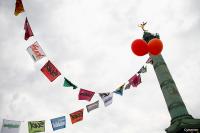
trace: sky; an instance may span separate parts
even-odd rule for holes
[[[114,95],[113,102],[110,106],[105,107],[98,94],[102,92],[112,92],[136,73],[145,63],[149,55],[139,57],[133,54],[131,50],[131,44],[135,39],[142,38],[143,32],[137,25],[146,20],[148,32],[159,33],[164,46],[162,53],[165,60],[189,113],[195,118],[200,118],[199,84],[200,74],[199,68],[200,62],[200,28],[198,28],[200,23],[200,1],[196,0],[153,0],[149,1],[145,0],[128,0],[124,1],[118,0],[53,0],[49,1],[45,0],[23,1],[25,12],[18,16],[14,16],[15,0],[0,0],[0,74],[0,126],[2,126],[2,120],[5,119],[22,121],[20,133],[28,133],[27,121],[46,120],[46,132],[53,133],[49,119],[62,116],[66,116],[67,121],[66,128],[55,132],[60,133],[74,132],[79,133],[131,133],[140,133],[144,132],[153,133],[165,133],[165,129],[169,127],[171,119],[162,93],[152,65],[147,65],[147,73],[141,75],[142,83],[137,87],[125,90],[123,96],[118,95]],[[75,90],[63,87],[63,77],[66,77],[81,88],[92,90],[96,93],[90,102],[78,100],[79,89]],[[50,82],[40,71],[41,67],[49,60],[58,68],[62,75],[57,78],[54,82]],[[25,49],[36,41],[40,44],[47,56],[43,59],[35,63]],[[69,114],[78,110],[84,107],[84,116],[83,121],[71,125]],[[35,35],[27,41],[24,40],[24,32],[23,28],[26,16]],[[87,113],[85,106],[97,100],[100,100],[100,107],[93,111]]]

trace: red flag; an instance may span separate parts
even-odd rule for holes
[[[24,39],[27,40],[30,38],[28,37],[34,36],[32,30],[28,21],[27,16],[25,22],[24,26],[25,34]]]
[[[85,109],[82,109],[80,110],[70,114],[70,116],[72,124],[73,124],[79,121],[83,120],[83,110]]]
[[[133,77],[128,80],[130,84],[134,87],[136,87],[141,83],[141,79],[140,74],[138,76],[136,73]]]
[[[21,0],[16,0],[15,13],[14,11],[15,16],[16,16],[21,13],[24,12],[24,8]]]
[[[90,90],[80,89],[79,94],[79,100],[85,100],[90,101],[95,93],[96,92],[88,91]]]
[[[53,81],[60,75],[61,75],[61,74],[55,66],[49,61],[41,68],[41,70],[46,77],[52,82]]]

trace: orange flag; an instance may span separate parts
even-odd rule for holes
[[[85,109],[80,109],[82,110],[79,110],[75,112],[70,114],[70,116],[72,124],[73,124],[82,120],[83,120],[83,110]]]
[[[21,0],[16,0],[15,13],[14,11],[15,16],[16,16],[21,13],[24,12],[24,8]]]

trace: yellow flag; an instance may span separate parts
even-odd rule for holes
[[[21,13],[24,12],[24,8],[21,0],[16,0],[15,13],[14,12],[15,16],[16,16]]]

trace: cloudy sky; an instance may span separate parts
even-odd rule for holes
[[[142,75],[142,83],[137,88],[133,88],[125,91],[123,97],[114,94],[113,104],[105,108],[97,93],[94,97],[91,102],[100,100],[100,108],[89,113],[87,113],[85,106],[90,102],[83,101],[78,101],[77,97],[79,90],[74,90],[63,87],[63,77],[65,76],[80,87],[85,89],[89,89],[98,93],[112,91],[125,82],[139,70],[148,58],[148,55],[142,57],[138,57],[133,54],[130,47],[133,40],[142,37],[142,31],[136,26],[143,21],[148,21],[147,29],[153,33],[159,33],[164,44],[164,48],[162,54],[167,64],[190,114],[196,118],[200,118],[200,102],[199,98],[200,90],[199,85],[200,73],[199,69],[200,61],[200,27],[200,2],[197,0],[145,0],[66,0],[43,0],[23,1],[26,12],[14,17],[15,0],[0,0],[0,74],[0,127],[2,124],[2,119],[7,119],[24,121],[21,127],[21,133],[28,133],[27,121],[36,120],[46,120],[46,132],[53,133],[49,119],[61,116],[67,116],[67,124],[66,129],[55,131],[58,133],[77,132],[76,133],[139,133],[145,132],[152,133],[165,133],[164,129],[168,127],[171,119],[169,114],[161,91],[155,74],[152,66],[148,64],[148,72]],[[52,83],[40,72],[40,68],[49,60],[59,69],[62,75]],[[25,49],[35,41],[39,43],[48,56],[35,64]],[[70,121],[69,114],[82,108],[85,108],[84,115],[84,120],[78,123],[72,125]],[[35,36],[27,41],[24,40],[24,32],[23,28],[24,22],[26,16],[27,16]]]

